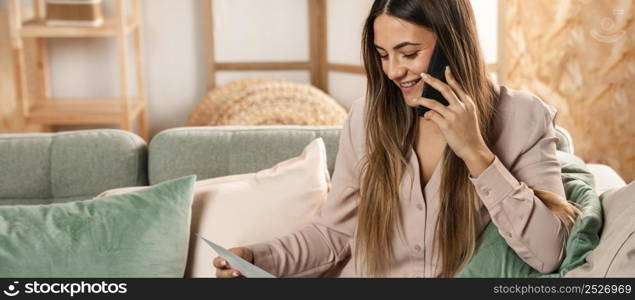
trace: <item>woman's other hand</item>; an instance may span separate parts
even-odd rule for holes
[[[213,261],[213,265],[216,269],[216,278],[233,278],[244,277],[237,269],[232,269],[227,260],[220,256],[217,256]],[[253,252],[249,248],[243,247],[237,247],[228,249],[228,250],[244,259],[252,264],[254,261]]]

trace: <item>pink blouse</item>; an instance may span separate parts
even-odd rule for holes
[[[566,233],[560,222],[533,192],[532,187],[552,192],[565,197],[561,176],[561,167],[556,155],[556,138],[554,126],[555,110],[530,93],[511,90],[501,85],[501,98],[497,110],[496,123],[499,133],[493,151],[496,156],[492,164],[477,178],[470,178],[483,204],[480,211],[479,233],[492,220],[510,247],[528,264],[540,272],[547,273],[557,269],[563,257]],[[341,133],[338,152],[330,190],[327,199],[320,212],[310,224],[291,234],[263,243],[248,246],[254,253],[255,264],[278,277],[317,277],[321,276],[366,277],[356,271],[354,254],[356,227],[356,211],[359,200],[360,161],[364,152],[364,119],[365,101],[360,99],[353,102],[346,122]],[[388,277],[436,277],[439,271],[437,266],[438,252],[433,246],[439,202],[440,171],[441,163],[438,164],[430,180],[422,190],[419,177],[419,161],[411,148],[409,164],[401,181],[400,194],[401,232],[391,241],[393,249],[393,263]]]

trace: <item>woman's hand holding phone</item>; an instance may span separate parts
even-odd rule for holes
[[[456,81],[449,67],[445,67],[445,74],[447,84],[438,79],[424,73],[420,74],[425,83],[441,93],[448,102],[448,107],[435,100],[423,97],[414,99],[409,99],[413,105],[420,105],[429,109],[423,116],[424,119],[434,122],[438,127],[444,136],[448,145],[454,152],[459,157],[465,161],[473,177],[477,177],[494,159],[494,154],[488,147],[482,137],[479,126],[478,116],[475,104],[473,100]]]

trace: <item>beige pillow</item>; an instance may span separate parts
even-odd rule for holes
[[[602,194],[601,197],[604,219],[604,223],[599,244],[586,258],[587,262],[583,265],[567,273],[565,277],[635,277],[635,217],[635,181],[624,187],[612,189]]]
[[[221,177],[198,181],[195,185],[195,194],[192,207],[192,218],[189,254],[185,277],[215,277],[215,270],[212,265],[213,258],[218,256],[209,246],[196,237],[196,233],[226,248],[263,242],[292,232],[309,222],[325,201],[330,187],[330,177],[328,172],[326,150],[322,139],[318,138],[305,147],[301,155],[279,163],[271,168],[253,173]],[[129,187],[106,191],[97,197],[127,192],[146,187]]]

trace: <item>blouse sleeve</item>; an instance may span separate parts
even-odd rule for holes
[[[510,247],[528,264],[542,273],[549,273],[555,271],[562,261],[566,239],[566,230],[559,220],[534,193],[533,188],[549,191],[566,199],[561,177],[561,167],[556,155],[557,139],[554,126],[555,110],[541,103],[535,113],[530,116],[539,120],[530,128],[522,128],[513,134],[523,136],[527,142],[519,156],[510,169],[504,166],[497,155],[492,164],[476,178],[469,177],[481,200],[488,210],[492,220]]]
[[[359,173],[357,165],[359,160],[353,144],[355,140],[359,139],[359,133],[352,133],[353,123],[359,118],[353,110],[354,103],[341,132],[337,156],[330,189],[325,203],[310,224],[291,234],[264,243],[247,246],[254,252],[254,264],[279,277],[316,277],[324,274],[337,264],[350,256],[350,246],[354,233],[359,195]]]

